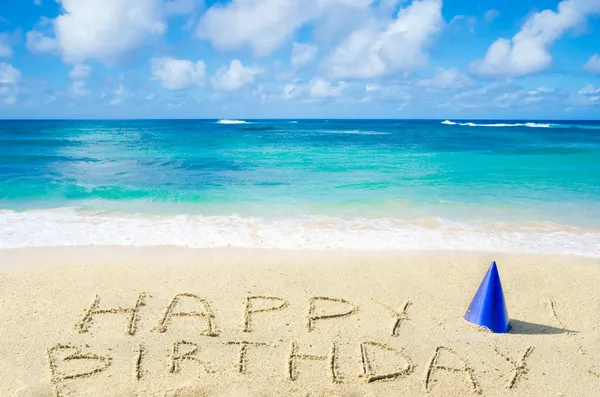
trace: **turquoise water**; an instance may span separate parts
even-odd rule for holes
[[[477,243],[488,249],[600,254],[600,142],[600,122],[419,121],[294,120],[233,122],[229,121],[0,121],[0,223],[0,246],[99,244],[174,244],[194,246],[341,247],[382,248],[458,248]]]

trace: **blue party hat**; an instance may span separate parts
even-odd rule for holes
[[[476,325],[487,329],[495,333],[506,333],[510,328],[509,319],[497,266],[495,260],[491,265],[480,286],[475,295],[465,316],[465,320]]]

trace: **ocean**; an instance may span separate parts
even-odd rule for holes
[[[600,256],[600,122],[563,121],[375,120],[148,120],[140,121],[0,121],[0,248],[72,245],[174,245],[194,247],[335,248],[366,249],[439,249],[553,253]]]

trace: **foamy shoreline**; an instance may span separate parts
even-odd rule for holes
[[[149,397],[246,396],[437,396],[462,397],[480,392],[483,396],[498,397],[510,394],[532,397],[555,395],[595,397],[600,386],[600,329],[596,318],[600,305],[600,260],[575,256],[399,251],[303,251],[240,249],[189,249],[174,247],[57,247],[0,250],[0,309],[3,314],[0,369],[0,395],[26,397],[63,396]],[[513,329],[507,335],[480,333],[461,319],[492,259],[498,263]]]
[[[64,208],[66,209],[22,211],[0,211],[0,248],[52,247],[57,246],[175,246],[195,248],[217,248],[222,247],[308,250],[315,249],[385,250],[436,250],[489,251],[511,253],[549,253],[600,257],[600,230],[569,226],[546,222],[457,221],[435,217],[414,219],[370,218],[345,219],[334,217],[312,216],[284,219],[266,219],[254,217],[183,215],[172,216],[108,213],[104,214],[90,213]]]

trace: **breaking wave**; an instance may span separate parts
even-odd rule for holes
[[[449,125],[456,125],[474,127],[519,127],[542,128],[550,128],[556,125],[545,123],[536,123],[532,122],[522,123],[501,123],[479,124],[471,122],[463,123],[458,123],[447,120],[440,123],[442,124]]]
[[[239,120],[235,120],[224,119],[217,121],[217,124],[248,124],[248,122],[247,121]]]
[[[0,248],[11,248],[41,246],[72,246],[105,245],[136,246],[171,245],[199,248],[225,247],[299,249],[326,249],[405,250],[464,250],[569,254],[600,256],[600,230],[579,228],[550,222],[507,222],[488,220],[463,222],[437,217],[414,219],[380,218],[363,218],[347,219],[323,216],[307,216],[283,219],[265,219],[256,217],[183,215],[171,216],[157,216],[116,213],[111,214],[83,212],[72,209],[57,209],[19,212],[13,211],[0,211]]]
[[[389,135],[392,133],[386,132],[372,131],[350,130],[320,130],[319,132],[330,134],[340,134],[361,135]]]

